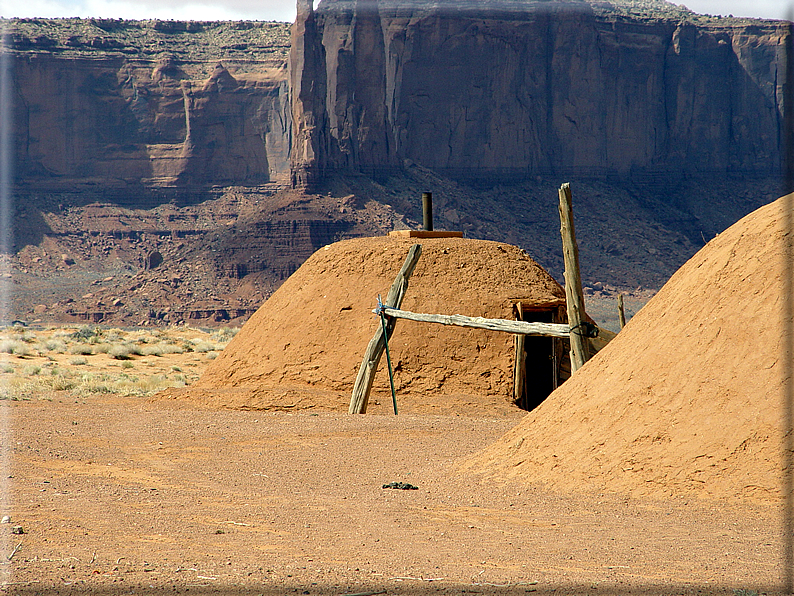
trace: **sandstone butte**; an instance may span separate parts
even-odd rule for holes
[[[289,176],[301,179],[309,171],[381,172],[406,168],[406,161],[437,171],[471,178],[552,175],[725,175],[766,176],[779,172],[781,154],[778,127],[783,104],[778,63],[786,28],[778,21],[707,18],[666,2],[631,3],[539,2],[434,3],[322,1],[316,11],[302,0],[290,41],[285,23],[136,21],[105,19],[11,19],[8,26],[13,59],[15,169],[17,184],[28,188],[74,190],[101,184],[112,195],[138,194],[137,203],[156,189],[259,184]]]
[[[555,488],[620,492],[655,497],[679,495],[718,499],[780,502],[784,462],[783,437],[783,381],[790,373],[790,357],[783,354],[785,330],[781,311],[784,271],[785,200],[781,199],[747,216],[713,240],[687,262],[617,336],[618,337],[496,443],[463,464],[462,471],[491,479],[511,478]]]
[[[363,172],[381,176],[412,163],[464,179],[507,179],[538,175],[663,176],[668,180],[693,174],[766,176],[779,171],[781,154],[778,133],[782,101],[780,82],[775,77],[785,31],[782,21],[703,20],[683,8],[663,2],[647,3],[640,12],[633,3],[535,2],[424,2],[324,0],[315,11],[309,0],[300,0],[291,45],[291,80],[294,133],[291,156],[293,183],[308,185],[334,171]]]
[[[106,197],[145,207],[148,198],[162,200],[156,189],[229,184],[254,185],[269,182],[287,167],[290,127],[286,79],[287,27],[286,23],[135,21],[107,19],[12,19],[9,34],[15,54],[12,71],[15,91],[14,164],[17,184],[42,191],[92,191],[98,187]]]

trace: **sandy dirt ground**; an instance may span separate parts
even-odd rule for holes
[[[183,401],[153,401],[147,397],[95,395],[77,398],[64,395],[50,399],[1,402],[4,473],[2,513],[12,520],[0,526],[0,591],[9,594],[430,594],[621,593],[749,595],[780,592],[781,514],[773,505],[737,505],[717,501],[633,499],[619,494],[551,492],[526,480],[482,483],[457,471],[461,459],[486,447],[519,422],[523,413],[495,418],[424,415],[351,415],[332,412],[277,412],[212,410]],[[382,488],[388,482],[407,482],[418,490]]]

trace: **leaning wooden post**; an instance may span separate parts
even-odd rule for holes
[[[578,247],[576,241],[572,210],[572,197],[569,183],[564,183],[559,190],[559,208],[565,272],[564,274],[568,322],[571,329],[570,338],[571,373],[582,367],[589,357],[584,330],[582,324],[584,320],[584,300],[579,265]]]
[[[626,323],[624,305],[624,297],[621,292],[618,296],[618,311],[620,326],[621,330],[625,327]]]
[[[382,327],[379,326],[374,336],[370,341],[368,345],[356,379],[349,407],[349,414],[366,413],[369,397],[377,368],[385,348],[385,341]],[[399,309],[408,287],[408,281],[421,254],[421,244],[415,244],[410,249],[404,263],[393,284],[383,305]],[[389,318],[386,326],[389,339],[393,335],[396,319]]]

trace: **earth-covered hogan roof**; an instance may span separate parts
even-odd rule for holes
[[[610,344],[499,441],[466,463],[466,469],[494,478],[507,477],[545,484],[552,488],[580,488],[658,496],[693,495],[702,497],[775,501],[781,498],[783,401],[782,384],[792,365],[783,356],[782,292],[784,280],[784,202],[783,198],[746,216],[710,242],[687,262],[646,306],[642,308]]]
[[[414,240],[389,237],[351,239],[323,247],[305,262],[251,318],[194,387],[184,394],[217,406],[248,409],[290,409],[319,408],[346,411],[362,355],[379,322],[372,312],[379,294],[385,297]],[[511,334],[400,321],[390,342],[400,412],[446,412],[475,411],[489,415],[517,407],[512,402],[514,346]],[[411,277],[402,308],[420,312],[514,319],[515,304],[520,301],[524,308],[558,309],[565,301],[562,287],[520,248],[503,243],[458,238],[422,239],[422,255]],[[368,412],[391,412],[391,403],[385,357],[373,388]]]

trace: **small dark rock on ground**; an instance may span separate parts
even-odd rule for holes
[[[406,490],[418,490],[418,487],[408,483],[400,482],[393,482],[386,484],[384,484],[382,488],[386,489],[387,488]]]

